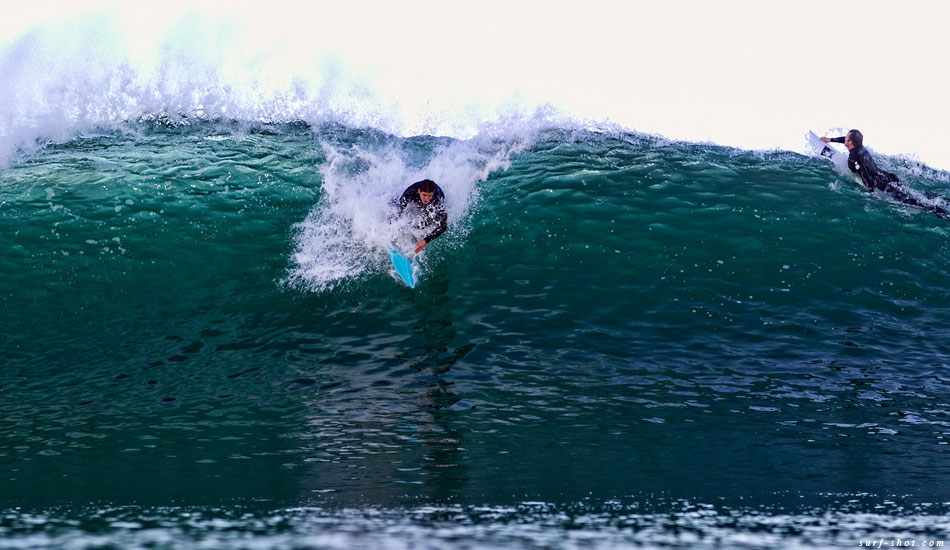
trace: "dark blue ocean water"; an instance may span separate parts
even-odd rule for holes
[[[0,177],[0,548],[172,548],[203,545],[239,548],[857,547],[862,539],[945,541],[950,500],[950,325],[946,322],[950,288],[950,224],[931,215],[865,192],[823,160],[783,151],[753,152],[628,134],[554,128],[518,137],[487,134],[465,141],[427,136],[406,138],[345,126],[141,123],[126,131],[84,135],[18,159]],[[400,231],[389,223],[389,201],[423,176],[437,180],[446,192],[451,229],[425,249],[417,289],[406,288],[392,276],[385,247]],[[947,174],[906,160],[879,158],[916,190],[950,194]]]

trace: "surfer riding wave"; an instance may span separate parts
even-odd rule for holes
[[[950,211],[936,205],[924,203],[919,199],[911,196],[910,191],[895,174],[881,170],[863,145],[863,135],[860,131],[852,129],[845,136],[833,138],[824,137],[820,138],[822,142],[843,143],[849,151],[848,166],[851,171],[859,176],[870,191],[878,190],[887,194],[900,202],[924,209],[944,219],[950,219]],[[926,198],[931,199],[939,198],[934,194],[926,193]]]
[[[447,214],[445,208],[445,197],[441,188],[432,180],[424,179],[409,186],[395,202],[396,213],[395,218],[409,216],[413,226],[421,230],[428,230],[427,234],[417,242],[414,251],[415,255],[421,252],[426,245],[444,233],[447,229]]]

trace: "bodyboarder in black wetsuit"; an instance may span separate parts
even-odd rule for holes
[[[820,141],[827,142],[843,143],[849,150],[848,166],[851,171],[859,175],[870,191],[878,190],[883,192],[903,203],[919,207],[945,219],[950,218],[950,211],[935,205],[924,203],[909,194],[907,189],[901,182],[897,175],[881,170],[863,145],[863,136],[860,131],[851,129],[846,136],[834,138],[823,137]],[[936,198],[936,195],[928,193],[926,198]]]
[[[431,228],[428,234],[417,242],[414,253],[418,254],[427,244],[444,233],[447,228],[447,216],[444,203],[445,198],[442,189],[431,180],[427,179],[415,183],[407,188],[396,202],[397,216],[402,216],[408,209],[413,217],[413,223],[420,229]]]

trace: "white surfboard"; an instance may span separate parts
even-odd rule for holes
[[[849,152],[846,150],[839,149],[830,143],[825,143],[814,133],[810,131],[806,135],[809,148],[813,151],[815,155],[824,158],[833,164],[840,173],[851,176],[854,181],[863,187],[865,185],[859,175],[850,171],[848,164]]]
[[[837,148],[830,143],[825,143],[814,133],[809,131],[806,137],[808,141],[809,147],[813,150],[815,154],[828,160],[834,164],[837,168],[845,173],[850,173],[847,164],[849,153],[841,150]]]

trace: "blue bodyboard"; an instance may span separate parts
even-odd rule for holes
[[[396,272],[403,281],[411,288],[415,288],[415,282],[412,264],[412,261],[404,256],[394,248],[390,248],[389,251],[393,266]]]

